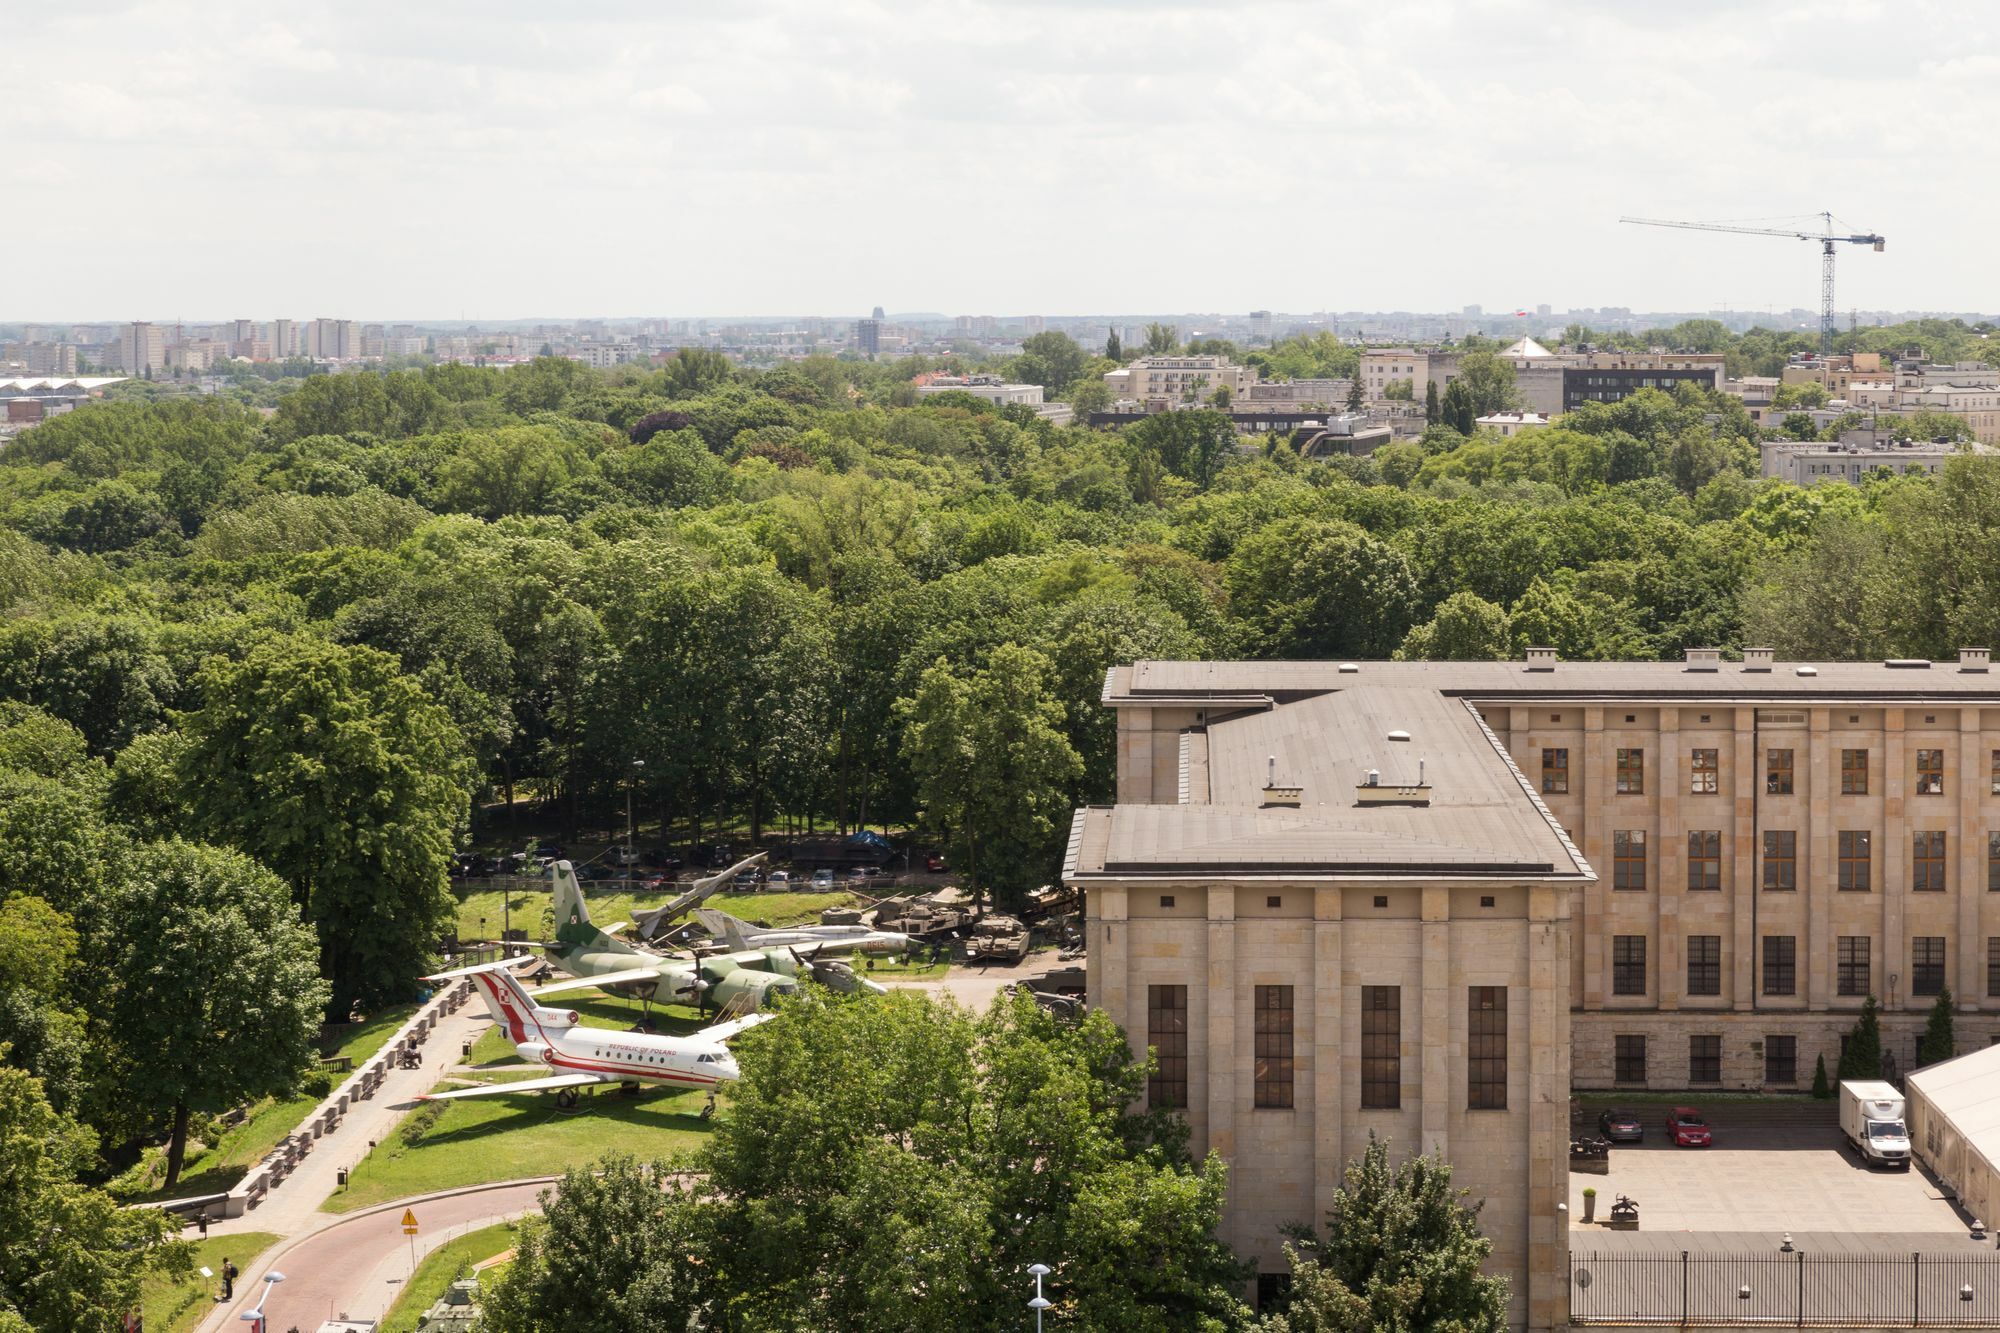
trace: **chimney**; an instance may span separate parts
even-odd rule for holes
[[[1276,756],[1272,755],[1267,758],[1267,783],[1262,792],[1262,806],[1267,807],[1280,807],[1297,808],[1302,805],[1302,786],[1280,786],[1277,779]]]
[[[1769,648],[1744,648],[1742,668],[1747,672],[1770,672],[1773,666],[1774,650]]]
[[[1549,647],[1527,647],[1526,652],[1526,671],[1553,671],[1559,658],[1556,649]]]
[[[1713,648],[1688,648],[1686,652],[1686,663],[1685,670],[1691,672],[1713,672],[1719,670],[1720,660],[1720,650]]]
[[[1990,663],[1991,649],[1963,647],[1959,651],[1959,668],[1961,672],[1980,673],[1988,671]]]

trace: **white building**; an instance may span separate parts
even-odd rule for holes
[[[1490,414],[1476,418],[1476,425],[1479,429],[1494,431],[1504,437],[1511,437],[1528,428],[1547,426],[1550,418],[1539,413],[1524,411],[1518,412]]]
[[[1939,473],[1947,459],[1959,453],[1990,453],[1994,450],[1976,443],[1892,440],[1885,433],[1866,429],[1844,432],[1838,442],[1780,440],[1761,442],[1761,474],[1802,486],[1828,481],[1856,483],[1880,469],[1895,473]]]
[[[1159,411],[1186,402],[1208,401],[1219,388],[1228,388],[1232,396],[1239,396],[1259,379],[1255,367],[1235,365],[1222,355],[1172,355],[1141,358],[1120,369],[1105,373],[1103,379],[1114,400],[1134,400],[1148,411]]]
[[[1936,1176],[1943,1188],[1956,1194],[1960,1207],[1981,1220],[1995,1215],[1995,1206],[2000,1203],[2000,1047],[1989,1046],[1908,1075],[1906,1121],[1914,1156]]]
[[[998,405],[1016,404],[1040,408],[1044,403],[1044,390],[1040,385],[1009,383],[994,375],[949,376],[939,375],[916,387],[918,397],[927,397],[948,392],[962,392]]]

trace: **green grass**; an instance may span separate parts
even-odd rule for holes
[[[395,1032],[415,1013],[418,1005],[408,1004],[390,1008],[367,1018],[353,1029],[344,1034],[338,1046],[325,1053],[332,1058],[347,1057],[356,1068],[381,1049]]]
[[[424,1258],[377,1328],[376,1333],[414,1333],[419,1320],[443,1295],[447,1288],[461,1273],[470,1274],[472,1265],[512,1249],[516,1227],[511,1223],[500,1223],[473,1231],[439,1246]]]
[[[460,939],[497,938],[505,919],[532,939],[541,937],[551,893],[545,889],[524,890],[505,895],[500,888],[479,887],[479,880],[457,887],[457,929]],[[763,920],[774,926],[817,922],[822,909],[858,905],[853,893],[838,892],[718,893],[706,904],[747,920]],[[630,919],[633,911],[661,906],[682,889],[631,894],[606,887],[585,886],[592,921],[606,927]],[[503,917],[503,897],[511,901],[511,918]]]
[[[226,1192],[315,1109],[321,1099],[312,1095],[286,1099],[264,1099],[253,1106],[244,1121],[223,1131],[214,1143],[198,1146],[191,1142],[179,1180],[171,1190],[163,1188],[166,1155],[164,1146],[147,1148],[141,1160],[107,1185],[108,1190],[123,1203],[151,1202]]]
[[[148,1333],[181,1333],[194,1327],[213,1307],[215,1295],[221,1290],[220,1274],[224,1257],[234,1261],[239,1270],[248,1269],[251,1260],[278,1241],[278,1236],[266,1233],[246,1232],[194,1242],[192,1269],[188,1278],[178,1281],[156,1274],[144,1278],[141,1285],[141,1309],[143,1324]],[[198,1270],[205,1265],[219,1276],[203,1279]]]
[[[864,977],[890,976],[900,980],[919,979],[941,979],[950,972],[952,964],[948,962],[932,963],[927,961],[920,963],[905,960],[891,961],[885,958],[876,958],[874,968],[869,968],[865,959],[858,958],[850,960],[855,970]]]

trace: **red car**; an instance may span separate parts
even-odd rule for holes
[[[1711,1129],[1697,1109],[1690,1107],[1675,1107],[1668,1114],[1666,1125],[1671,1144],[1678,1147],[1707,1147],[1712,1145]]]
[[[940,854],[934,852],[927,855],[925,861],[926,871],[933,873],[944,872],[947,868],[944,857]]]

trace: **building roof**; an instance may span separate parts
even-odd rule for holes
[[[1920,1069],[1907,1077],[1906,1086],[1948,1119],[1961,1136],[1989,1161],[2000,1162],[2000,1046],[1988,1046],[1956,1058]]]
[[[1545,358],[1553,355],[1546,347],[1530,336],[1524,336],[1499,354],[1504,358]]]
[[[82,377],[22,377],[0,378],[0,393],[34,393],[93,392],[111,384],[122,382],[126,377],[120,376],[83,378]]]

